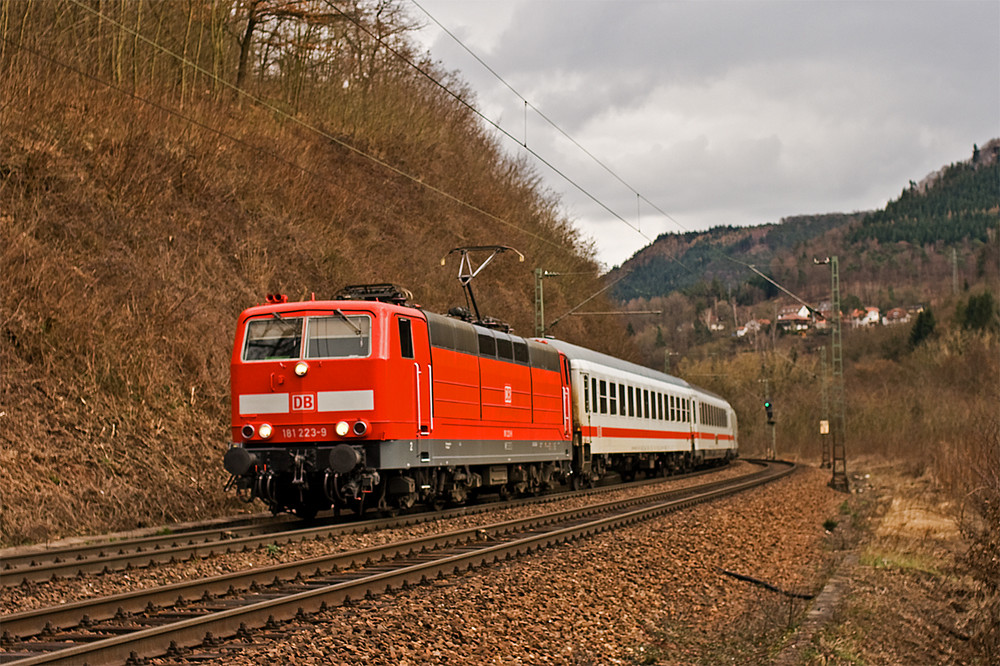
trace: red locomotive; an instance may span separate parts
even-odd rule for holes
[[[225,464],[235,484],[268,503],[273,510],[290,510],[305,517],[327,507],[407,507],[418,501],[462,503],[470,493],[485,486],[523,490],[536,489],[570,472],[569,367],[554,348],[499,331],[427,312],[407,304],[405,294],[390,284],[348,288],[338,300],[289,303],[282,297],[270,297],[267,304],[246,310],[239,319],[231,366],[233,447],[226,453]]]
[[[711,458],[728,459],[736,454],[736,419],[729,404],[678,379],[586,349],[555,341],[522,338],[499,328],[427,312],[409,304],[406,292],[392,285],[349,286],[333,300],[289,302],[281,295],[241,313],[231,363],[232,403],[232,445],[223,459],[232,487],[263,501],[275,512],[288,510],[306,518],[323,509],[407,508],[418,502],[435,506],[461,502],[483,490],[504,495],[533,493],[553,484],[592,482],[611,470],[627,476],[687,467]]]

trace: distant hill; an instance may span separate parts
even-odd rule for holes
[[[703,232],[689,232],[682,234],[663,234],[616,270],[630,273],[614,289],[613,296],[622,301],[668,295],[672,292],[691,289],[699,283],[717,280],[730,285],[738,284],[748,279],[747,269],[732,259],[765,267],[775,258],[791,252],[802,245],[859,221],[863,214],[803,215],[785,218],[778,223],[749,227],[716,227]]]
[[[981,148],[974,146],[970,159],[950,165],[925,177],[919,184],[911,180],[898,199],[877,211],[792,216],[775,223],[746,228],[718,227],[701,232],[663,234],[616,270],[629,273],[614,288],[612,296],[624,302],[665,296],[673,292],[697,290],[700,283],[720,283],[735,301],[746,306],[775,296],[777,289],[742,265],[751,264],[790,287],[808,292],[826,282],[821,272],[808,269],[812,256],[842,255],[858,272],[855,277],[863,281],[889,277],[884,268],[926,263],[928,249],[937,253],[945,247],[961,249],[963,255],[974,254],[997,232],[1000,203],[1000,140],[994,138]],[[913,279],[931,278],[925,271]],[[977,265],[986,258],[976,255]]]
[[[883,209],[868,214],[847,236],[848,243],[861,243],[872,240],[885,244],[903,241],[923,245],[941,242],[952,244],[967,240],[986,242],[991,230],[996,231],[1000,182],[1000,141],[994,139],[982,150],[975,146],[971,160],[953,164],[927,177],[919,184],[912,181],[897,200],[891,202]]]

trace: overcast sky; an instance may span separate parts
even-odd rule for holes
[[[547,186],[560,194],[565,213],[597,246],[606,269],[623,262],[661,233],[700,230],[719,225],[759,225],[790,215],[865,210],[883,206],[907,185],[944,165],[970,157],[973,146],[1000,136],[1000,1],[799,2],[622,0],[418,0],[411,14],[425,26],[417,38],[446,69],[457,70],[476,92],[480,109],[630,224],[624,223],[543,164],[537,167]],[[530,110],[526,117],[524,102],[429,19],[420,6],[457,37],[521,95],[619,176],[627,187]],[[502,139],[512,154],[519,151],[514,141]],[[669,216],[637,198],[636,191]]]

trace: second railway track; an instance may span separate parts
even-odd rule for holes
[[[492,510],[496,503],[486,502],[438,511],[416,512],[390,517],[342,522],[322,519],[313,525],[303,526],[302,521],[286,517],[240,518],[203,527],[160,534],[151,534],[113,540],[98,537],[86,543],[52,547],[23,549],[0,556],[0,588],[34,582],[141,567],[255,548],[265,545],[334,537],[340,535],[416,524],[427,521]],[[564,491],[508,502],[507,506],[529,503],[553,501],[566,497]],[[619,489],[620,485],[607,485],[584,492],[598,494]],[[709,469],[672,477],[678,479],[695,477],[714,471]],[[645,483],[656,483],[664,479],[659,478],[628,485],[639,487]]]
[[[0,616],[3,632],[0,662],[21,664],[122,663],[129,659],[177,652],[188,646],[218,646],[217,637],[245,635],[252,630],[357,599],[454,573],[626,525],[700,502],[716,499],[775,479],[793,471],[791,465],[771,463],[753,474],[682,489],[655,493],[532,517],[422,537],[415,539],[134,592]]]

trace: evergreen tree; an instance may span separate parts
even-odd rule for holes
[[[986,330],[992,328],[996,322],[996,307],[992,293],[988,290],[981,294],[970,296],[967,305],[959,310],[960,321],[963,328],[969,330]]]
[[[935,319],[933,313],[929,307],[919,313],[910,334],[910,344],[911,348],[915,348],[932,335],[936,325]]]

